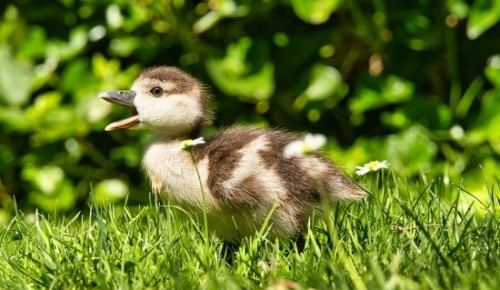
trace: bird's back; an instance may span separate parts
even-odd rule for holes
[[[328,203],[338,200],[360,200],[365,192],[352,182],[344,173],[328,160],[317,153],[311,155],[288,158],[284,156],[285,147],[301,136],[277,130],[264,130],[236,127],[222,132],[201,145],[194,147],[194,157],[203,172],[205,189],[214,208],[208,212],[212,227],[225,239],[229,240],[253,234],[259,227],[274,205],[278,206],[273,217],[273,227],[270,233],[271,237],[289,237],[297,234],[305,229],[311,210],[323,201]]]
[[[208,174],[207,183],[209,192],[222,202],[229,202],[235,206],[242,204],[247,205],[267,199],[294,200],[301,202],[319,202],[322,194],[330,201],[339,200],[359,200],[365,193],[356,185],[337,167],[324,157],[317,153],[310,155],[287,158],[284,154],[285,147],[292,142],[300,138],[300,136],[279,130],[263,130],[238,127],[226,130],[208,140],[205,144],[194,147],[194,155],[197,161],[208,159]]]

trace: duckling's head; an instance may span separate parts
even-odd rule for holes
[[[108,125],[105,130],[109,131],[137,126],[151,129],[163,136],[170,138],[185,138],[196,134],[202,125],[210,123],[212,115],[208,109],[209,96],[200,82],[189,75],[174,67],[161,66],[148,69],[142,72],[136,80],[130,90],[101,92],[98,96],[107,101],[128,107],[133,116],[129,118],[114,122]]]

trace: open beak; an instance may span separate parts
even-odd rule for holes
[[[132,127],[140,123],[138,113],[134,104],[133,105],[133,100],[137,92],[130,90],[122,90],[120,91],[108,91],[100,92],[98,96],[103,99],[111,103],[117,104],[128,108],[132,115],[131,117],[117,121],[107,125],[105,129],[106,131],[110,131],[118,129],[123,129]]]

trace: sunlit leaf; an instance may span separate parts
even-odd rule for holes
[[[32,27],[29,31],[25,41],[19,51],[19,57],[26,59],[36,59],[44,57],[46,53],[47,46],[46,31],[40,27]]]
[[[132,37],[121,37],[119,38],[115,38],[111,41],[110,46],[110,50],[117,55],[123,57],[127,57],[131,55],[140,45],[141,40],[140,38]]]
[[[451,1],[447,1],[447,7],[450,13],[450,14],[454,15],[457,19],[462,19],[466,18],[469,10],[469,6],[468,5],[465,1],[461,0],[449,0]]]
[[[496,54],[496,55],[490,57],[488,63],[488,64],[485,69],[485,74],[489,81],[495,85],[499,90],[500,88],[500,54]]]
[[[315,24],[320,24],[326,22],[329,18],[331,14],[335,12],[343,1],[341,0],[292,0],[292,6],[297,16],[303,20],[310,23]]]
[[[125,198],[128,192],[128,188],[126,184],[122,180],[118,179],[107,179],[109,180],[104,180],[98,183],[94,188],[93,193],[96,200],[99,204],[103,204],[107,202],[113,203]]]
[[[193,26],[193,31],[196,33],[202,33],[210,29],[216,25],[220,21],[225,18],[230,17],[234,18],[237,17],[242,17],[248,14],[250,10],[249,6],[244,4],[239,6],[234,0],[219,0],[217,1],[213,1],[210,6],[213,10],[210,11],[200,18]]]
[[[303,94],[306,97],[310,100],[313,101],[323,100],[337,93],[341,94],[341,91],[345,89],[345,87],[342,81],[342,77],[337,69],[333,67],[320,64],[315,64],[312,69],[309,84]]]
[[[468,143],[477,145],[485,142],[489,142],[497,153],[500,154],[500,116],[499,112],[500,104],[500,91],[496,90],[490,90],[483,96],[482,101],[481,113],[478,119],[466,134],[466,139]]]
[[[0,103],[8,104],[10,106],[20,106],[24,104],[29,100],[32,82],[33,82],[33,73],[29,66],[26,65],[19,62],[13,58],[8,48],[0,45]]]
[[[68,211],[72,210],[75,206],[78,197],[75,193],[75,190],[72,184],[66,179],[57,190],[57,192],[53,195],[47,195],[42,193],[38,191],[33,191],[28,194],[28,198],[29,202],[39,208],[43,211],[47,212],[62,211]]]
[[[43,167],[37,167],[31,166],[24,169],[22,173],[24,179],[32,183],[35,188],[39,191],[47,195],[54,195],[61,186],[64,179],[65,175],[63,171],[60,167],[47,165]]]
[[[95,54],[92,59],[92,65],[93,73],[100,78],[104,79],[108,79],[117,74],[120,68],[120,64],[118,60],[110,60],[106,59],[103,55],[99,54]]]
[[[27,119],[31,122],[34,128],[40,125],[40,124],[44,118],[58,108],[62,98],[61,94],[57,92],[49,92],[36,96],[34,103],[25,111]]]
[[[115,4],[112,4],[107,7],[106,12],[106,19],[110,27],[115,29],[120,28],[123,24],[123,17],[119,6]]]
[[[499,21],[500,17],[500,1],[494,0],[475,0],[471,8],[467,24],[467,36],[471,39],[476,39]]]
[[[53,41],[48,43],[47,48],[47,52],[54,62],[59,63],[57,62],[68,60],[74,57],[84,49],[87,44],[88,40],[88,30],[83,27],[78,27],[71,30],[69,37],[69,41]]]
[[[402,174],[412,175],[421,172],[428,172],[431,168],[437,153],[438,148],[434,142],[429,137],[425,130],[418,126],[414,126],[396,135],[392,135],[387,138],[386,153],[387,159],[391,164],[394,169]]]
[[[224,58],[209,58],[206,62],[207,70],[214,83],[225,93],[230,95],[237,96],[244,100],[255,101],[268,99],[274,91],[274,66],[267,58],[267,47],[262,43],[255,43],[249,37],[244,37],[234,44],[230,45]],[[255,49],[257,52],[251,55],[256,58],[251,61],[247,61],[250,56],[250,49]],[[256,67],[260,62],[261,66]]]

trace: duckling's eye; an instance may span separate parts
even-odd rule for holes
[[[153,88],[150,91],[151,95],[152,94],[156,97],[158,97],[162,95],[163,93],[163,89],[160,87],[157,86]]]

